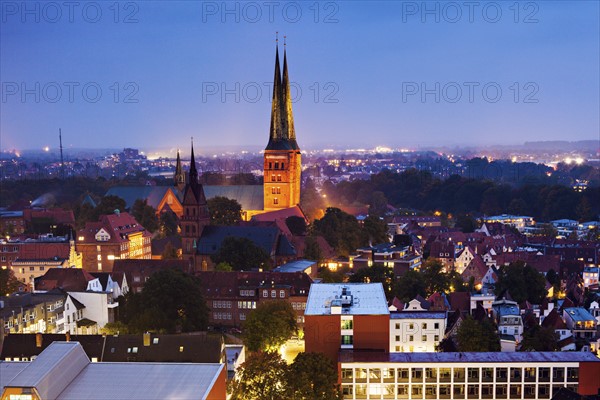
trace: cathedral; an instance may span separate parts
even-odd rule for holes
[[[174,185],[182,195],[183,214],[180,218],[183,260],[188,260],[195,270],[209,270],[209,255],[215,244],[211,242],[210,249],[203,249],[208,241],[220,236],[234,234],[224,232],[233,228],[209,226],[210,218],[207,205],[207,198],[222,196],[237,200],[242,206],[244,220],[249,220],[254,216],[260,215],[263,221],[273,218],[280,218],[286,215],[303,215],[299,207],[301,184],[301,153],[296,140],[286,52],[284,47],[283,64],[281,71],[278,47],[276,47],[275,68],[269,138],[264,154],[264,182],[262,187],[256,185],[232,186],[204,186],[200,184],[195,162],[194,151],[192,143],[190,167],[186,178],[182,168],[180,156],[178,151],[176,169],[174,177]],[[292,256],[293,249],[281,250],[291,246],[281,246],[281,237],[272,237],[272,251],[268,252],[275,258]],[[263,235],[257,227],[237,227],[237,230],[250,228],[243,236]],[[262,197],[262,205],[256,203],[258,197]],[[264,237],[259,239],[264,242]]]

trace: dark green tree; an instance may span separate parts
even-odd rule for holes
[[[0,268],[0,296],[3,296],[11,294],[19,290],[20,283],[15,276],[12,269],[4,269]]]
[[[270,257],[262,248],[257,246],[250,239],[242,237],[227,237],[222,243],[220,248],[211,258],[215,264],[223,262],[231,265],[233,269],[238,271],[245,270],[249,270],[257,268],[262,268],[269,269],[271,262]]]
[[[459,214],[456,218],[455,226],[465,233],[470,233],[474,232],[474,230],[478,228],[477,223],[473,217],[469,215],[463,214]]]
[[[375,244],[384,243],[388,243],[389,241],[387,224],[383,220],[377,217],[370,215],[363,221],[363,228],[371,243]]]
[[[340,255],[347,255],[353,252],[358,248],[366,244],[368,240],[355,217],[337,208],[328,208],[323,218],[314,221],[313,227],[316,233],[322,235],[326,240],[336,251]]]
[[[159,223],[156,211],[152,206],[148,205],[146,199],[137,199],[134,203],[131,209],[131,213],[134,218],[148,231],[154,233],[159,227]]]
[[[146,281],[141,293],[128,293],[125,297],[125,306],[121,315],[123,322],[127,324],[130,332],[141,333],[146,331],[165,332],[169,333],[198,331],[207,329],[208,317],[208,309],[201,293],[201,285],[198,279],[175,269],[166,269],[155,273]]]
[[[298,400],[338,400],[342,398],[338,383],[337,367],[334,363],[321,353],[299,353],[288,369],[287,385],[289,392],[289,399]]]
[[[423,263],[420,272],[425,283],[426,287],[426,295],[428,296],[436,292],[444,293],[448,292],[451,284],[451,275],[443,272],[444,267],[440,261],[436,259],[430,258]]]
[[[289,216],[285,221],[288,228],[293,235],[297,236],[301,236],[305,235],[307,231],[307,227],[306,222],[303,217],[293,216]]]
[[[241,221],[242,211],[242,207],[236,200],[221,196],[217,196],[207,200],[207,205],[209,210],[211,225],[228,225],[226,226],[236,225]]]
[[[546,295],[545,279],[543,275],[529,265],[521,261],[517,261],[501,268],[499,272],[498,282],[496,283],[495,290],[496,294],[500,295],[508,290],[513,300],[520,303],[526,300],[533,304],[540,304]]]
[[[320,246],[319,245],[316,237],[312,236],[306,236],[305,240],[304,259],[311,260],[319,262],[323,260],[324,256]]]
[[[316,188],[313,181],[309,178],[302,189],[301,194],[300,204],[306,216],[309,221],[313,221],[316,219],[323,217],[323,211],[325,208],[325,199],[322,194],[319,193]]]
[[[473,319],[469,314],[461,323],[458,329],[456,337],[457,345],[458,350],[462,352],[491,352],[500,351],[500,340],[495,326],[488,320],[481,322]]]
[[[162,237],[166,237],[173,236],[178,234],[178,220],[177,216],[174,212],[170,211],[165,211],[160,214],[159,221],[159,226],[160,232]]]
[[[369,203],[369,216],[380,217],[384,217],[387,211],[388,201],[384,193],[380,191],[374,191],[371,195]]]
[[[237,370],[234,379],[230,381],[228,388],[228,392],[231,396],[230,400],[284,400],[288,398],[288,390],[286,381],[288,377],[288,367],[286,363],[277,352],[258,352],[250,354],[244,363]]]
[[[413,299],[418,295],[425,297],[427,294],[427,285],[423,276],[419,271],[411,269],[397,279],[395,287],[395,294],[397,298],[404,302],[407,302]]]
[[[113,214],[117,210],[123,212],[126,207],[126,202],[121,198],[117,196],[110,195],[103,197],[98,205],[94,209],[90,221],[97,221],[100,215],[106,215]]]
[[[243,326],[244,330],[244,343],[250,352],[265,351],[275,351],[293,335],[297,333],[297,329],[296,315],[290,303],[284,300],[273,300],[260,303],[256,308],[250,312]]]
[[[532,328],[525,331],[523,336],[523,340],[521,343],[520,351],[559,351],[558,340],[559,338],[553,327],[542,327],[538,325],[534,325]]]

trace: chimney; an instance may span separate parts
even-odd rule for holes
[[[38,333],[40,332],[36,333],[36,347],[41,349],[43,341],[43,337],[42,333]]]
[[[143,344],[145,347],[149,347],[151,343],[151,333],[149,332],[147,332],[143,334]]]
[[[70,342],[71,338],[70,337],[70,333],[68,330],[65,335],[66,336],[65,339],[67,342]]]

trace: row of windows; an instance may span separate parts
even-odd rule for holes
[[[264,298],[268,298],[269,296],[269,290],[264,289],[262,292],[262,297]],[[277,298],[277,291],[275,290],[270,290],[271,298]],[[285,290],[279,290],[279,297],[281,298],[285,298]]]
[[[274,165],[274,169],[285,169],[285,164],[284,162],[278,163],[280,162],[275,162]],[[273,169],[273,163],[271,162],[269,162],[268,167],[269,169]]]
[[[232,302],[230,301],[226,301],[214,300],[213,303],[213,308],[232,308]]]
[[[437,382],[439,377],[439,382],[465,382],[465,377],[470,382],[516,382],[550,382],[551,378],[553,382],[564,382],[566,377],[568,382],[577,382],[579,371],[577,367],[531,367],[495,367],[472,367],[468,368],[354,368],[342,368],[342,381],[349,382],[354,378],[356,382],[391,382],[395,381],[400,382]]]
[[[433,341],[438,342],[440,339],[439,335],[421,335],[421,340],[422,342],[426,342],[428,341],[428,337],[432,338]],[[403,342],[400,335],[396,335],[395,337],[395,341],[398,342]],[[407,338],[409,342],[413,342],[414,340],[414,335],[408,335]]]
[[[232,318],[232,314],[230,313],[223,313],[215,312],[217,313],[213,313],[213,318],[216,320],[231,320]]]
[[[253,290],[240,290],[240,296],[253,296],[255,295],[255,291]]]
[[[304,302],[292,302],[292,308],[295,310],[305,310],[306,308],[306,303]]]
[[[238,301],[238,309],[256,309],[256,301]]]
[[[2,248],[2,252],[6,252],[10,251],[9,248],[10,247],[3,246]],[[12,249],[13,252],[17,252],[18,250],[18,246],[13,246]]]
[[[421,322],[421,329],[424,330],[428,330],[430,325],[427,322],[423,322],[422,324]],[[437,329],[436,330],[440,329],[440,325],[438,322],[434,322],[436,323],[433,323],[433,329]],[[408,325],[408,329],[411,330],[415,329],[415,323],[409,323]],[[401,330],[401,324],[397,322],[396,324],[395,322],[395,329],[399,330],[400,328]]]
[[[271,175],[271,181],[273,182],[277,181],[280,182],[282,181],[281,176],[280,174],[276,175],[272,174],[274,175]]]
[[[27,268],[19,268],[19,272],[22,274],[25,273],[25,269]],[[29,271],[31,272],[35,271],[35,267],[31,266],[33,267],[28,267]],[[39,272],[40,271],[44,271],[45,269],[44,265],[43,266],[38,267]],[[6,261],[4,256],[3,258],[2,256],[2,261]],[[14,271],[14,266],[13,269]]]
[[[444,399],[516,399],[548,399],[565,385],[531,384],[519,385],[508,385],[504,384],[498,385],[485,384],[479,385],[408,385],[379,384],[359,384],[355,385],[342,385],[343,399]],[[566,385],[569,389],[577,391],[577,385]]]
[[[281,194],[281,188],[279,187],[272,187],[271,190],[272,194]]]

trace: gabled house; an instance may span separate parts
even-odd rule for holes
[[[551,328],[555,331],[561,351],[572,351],[576,350],[575,343],[573,340],[565,340],[573,337],[571,330],[567,326],[562,318],[556,309],[554,309],[542,320],[541,326],[545,328]]]
[[[500,335],[514,336],[515,341],[518,342],[522,341],[523,329],[523,321],[520,313],[520,309],[517,303],[509,300],[504,299],[495,302],[492,304],[492,308],[494,319],[498,327],[498,331]]]
[[[570,307],[563,309],[563,318],[567,326],[571,331],[575,337],[589,339],[593,339],[597,334],[596,330],[597,322],[593,315],[589,311],[582,307]]]
[[[99,279],[88,272],[84,270],[76,268],[51,268],[42,276],[35,279],[34,287],[34,291],[39,292],[46,292],[58,288],[67,291],[93,291],[100,292],[104,290]]]

